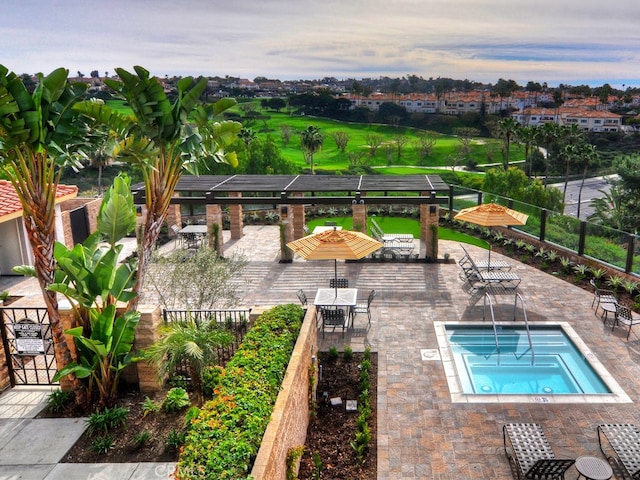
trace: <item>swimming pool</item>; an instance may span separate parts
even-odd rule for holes
[[[442,358],[448,360],[454,375],[455,384],[449,381],[451,392],[469,396],[487,397],[492,396],[523,396],[539,399],[578,397],[582,398],[595,397],[602,401],[614,394],[625,394],[570,327],[565,324],[530,325],[531,344],[524,324],[497,324],[495,334],[491,324],[476,325],[447,323],[440,326],[443,340],[439,337]]]

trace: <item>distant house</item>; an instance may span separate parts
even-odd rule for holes
[[[12,275],[12,268],[21,265],[33,265],[34,257],[24,224],[23,209],[13,186],[9,181],[0,180],[0,275]],[[84,240],[90,232],[95,231],[97,214],[101,199],[89,199],[77,198],[78,186],[59,185],[56,195],[56,239],[68,246]]]

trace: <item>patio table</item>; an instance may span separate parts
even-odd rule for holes
[[[352,309],[357,303],[358,288],[319,288],[314,299],[314,305],[318,307],[346,307],[349,316],[352,320]]]
[[[178,233],[183,239],[183,245],[185,245],[185,248],[190,248],[192,247],[197,248],[203,242],[207,235],[208,231],[207,225],[187,225],[178,231]]]

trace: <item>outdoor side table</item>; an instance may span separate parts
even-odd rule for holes
[[[609,312],[610,313],[615,314],[617,310],[617,305],[613,303],[600,303],[599,307],[602,309],[602,313],[601,317],[606,324],[608,317]]]
[[[613,472],[611,466],[604,460],[596,457],[588,456],[581,456],[576,459],[575,466],[579,474],[578,479],[582,477],[588,480],[607,480],[612,478]]]

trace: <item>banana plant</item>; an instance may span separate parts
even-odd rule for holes
[[[86,397],[88,403],[94,390],[98,390],[101,407],[110,407],[115,403],[119,378],[124,368],[137,359],[132,352],[135,333],[140,317],[139,312],[131,311],[119,313],[117,307],[120,302],[128,302],[135,298],[136,261],[132,258],[120,264],[118,258],[123,246],[117,242],[134,229],[136,224],[136,212],[128,178],[118,175],[103,199],[97,220],[97,231],[71,249],[57,242],[54,250],[57,266],[54,283],[48,288],[52,291],[64,295],[71,303],[78,326],[64,332],[74,338],[78,353],[78,361],[70,363],[59,370],[53,380],[72,374],[81,379],[88,379],[86,386]]]
[[[145,188],[146,219],[143,227],[140,245],[138,273],[134,290],[139,293],[142,289],[144,279],[154,247],[167,214],[177,184],[184,171],[197,175],[203,165],[209,165],[213,162],[237,165],[235,152],[226,153],[224,149],[233,142],[241,128],[241,124],[233,121],[215,121],[216,117],[235,104],[235,100],[225,99],[208,106],[199,105],[199,100],[207,85],[207,79],[186,77],[177,82],[177,96],[172,104],[159,80],[142,67],[136,66],[133,74],[121,68],[115,68],[119,79],[105,79],[105,83],[127,102],[133,112],[132,116],[123,114],[102,103],[87,101],[73,107],[95,121],[106,125],[122,139],[114,151],[115,157],[141,166]],[[136,309],[137,299],[133,299],[128,306],[132,310]]]

